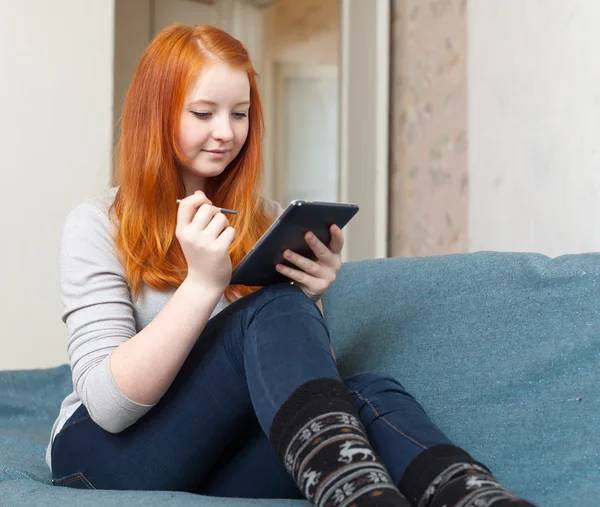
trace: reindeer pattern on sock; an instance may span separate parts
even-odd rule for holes
[[[309,468],[301,476],[302,480],[302,484],[301,489],[308,498],[311,498],[312,496],[311,488],[317,486],[319,481],[322,474],[321,472],[317,472]]]
[[[346,441],[340,446],[339,450],[339,454],[338,461],[344,463],[349,463],[353,461],[354,456],[358,455],[362,455],[361,462],[369,458],[372,461],[377,461],[373,451],[367,447],[361,445],[361,442],[353,441]]]

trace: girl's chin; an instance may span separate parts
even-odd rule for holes
[[[224,164],[217,166],[217,164],[212,164],[207,167],[206,163],[201,165],[197,165],[189,166],[185,167],[185,171],[193,178],[210,178],[218,176],[224,172],[226,165]]]

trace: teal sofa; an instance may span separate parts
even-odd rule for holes
[[[343,375],[370,368],[392,373],[420,400],[438,426],[456,442],[488,465],[509,489],[543,506],[599,507],[600,503],[600,254],[567,255],[553,259],[535,254],[485,252],[435,257],[376,260],[345,264],[324,303],[327,318]],[[305,502],[285,500],[254,500],[211,498],[173,492],[89,491],[52,487],[43,456],[50,428],[63,396],[71,389],[67,365],[51,369],[0,373],[0,506],[146,506],[306,506]]]

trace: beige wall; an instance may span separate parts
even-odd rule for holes
[[[600,251],[600,230],[596,225],[600,212],[600,151],[597,146],[600,129],[600,67],[598,63],[600,4],[597,0],[476,0],[469,3],[469,146],[470,168],[470,249],[533,251],[553,256],[569,253]]]
[[[392,0],[391,83],[390,160],[390,243],[389,252],[391,256],[415,256],[462,252],[468,249],[468,196],[466,82],[466,33],[467,29],[466,0]]]
[[[0,369],[19,369],[53,366],[67,362],[65,326],[60,319],[62,310],[58,278],[58,250],[63,222],[68,211],[81,201],[97,193],[108,184],[111,164],[113,55],[113,0],[49,2],[45,0],[3,2],[0,18],[0,94],[3,103],[0,118],[0,138],[2,142],[2,180],[0,206],[0,227],[2,231],[0,317]]]
[[[115,5],[114,52],[114,124],[118,126],[118,122],[120,117],[124,98],[136,67],[152,35],[152,20],[154,15],[151,11],[151,5],[149,0],[117,0]],[[116,141],[119,129],[115,129],[114,136]]]
[[[600,71],[596,55],[600,37],[596,22],[600,17],[600,1],[526,0],[393,0],[391,157],[390,224],[391,255],[430,255],[483,250],[540,252],[550,256],[600,250],[600,233],[593,223],[600,214],[600,152],[598,148]]]

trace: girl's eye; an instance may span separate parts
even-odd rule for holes
[[[232,115],[237,119],[242,119],[247,117],[249,115],[245,112],[237,112]]]
[[[191,111],[191,113],[195,116],[200,119],[208,119],[211,115],[211,113],[209,112],[201,112]]]

